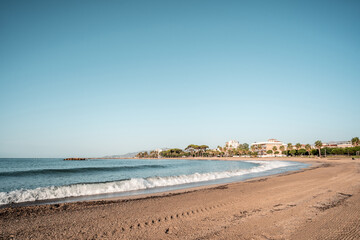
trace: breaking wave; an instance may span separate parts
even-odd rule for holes
[[[62,198],[83,196],[100,194],[104,194],[124,192],[139,190],[149,189],[161,187],[201,182],[234,177],[252,173],[258,173],[274,169],[286,167],[297,164],[296,163],[277,161],[248,161],[254,163],[258,163],[259,165],[250,169],[239,169],[231,171],[202,173],[197,173],[186,175],[163,177],[135,178],[125,180],[109,182],[85,184],[77,184],[62,186],[41,187],[34,189],[23,189],[6,192],[0,192],[0,205],[41,200],[45,200]]]
[[[24,171],[18,171],[4,172],[0,173],[0,177],[3,176],[9,177],[8,176],[14,177],[25,176],[43,175],[66,174],[73,174],[77,173],[81,174],[84,173],[89,174],[95,172],[116,172],[120,170],[124,171],[128,171],[140,169],[162,168],[166,168],[166,166],[162,165],[137,165],[133,166],[129,166],[109,167],[94,167],[74,168],[52,169],[40,169]]]

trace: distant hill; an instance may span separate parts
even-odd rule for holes
[[[144,150],[142,151],[141,151],[129,153],[124,154],[120,155],[112,155],[101,157],[104,158],[133,158],[140,152],[145,152],[145,151],[149,153],[153,150]],[[160,148],[163,150],[167,150],[170,148]]]
[[[121,155],[113,155],[105,156],[102,158],[133,158],[140,152],[132,152],[134,153],[129,153]]]

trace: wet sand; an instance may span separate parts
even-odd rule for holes
[[[312,167],[300,171],[254,179],[247,181],[179,191],[127,198],[95,201],[0,209],[0,239],[12,238],[17,239],[360,239],[360,159],[342,158],[317,159],[293,158],[292,160],[313,163]]]

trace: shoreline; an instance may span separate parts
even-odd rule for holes
[[[298,172],[302,172],[308,170],[319,167],[322,163],[314,162],[306,162],[309,166],[305,168],[296,170],[292,170],[281,173],[273,174],[262,176],[255,177],[243,180],[235,181],[227,183],[219,183],[200,186],[166,191],[162,192],[148,193],[136,195],[129,196],[125,196],[109,198],[90,200],[86,200],[83,202],[103,202],[108,200],[111,201],[116,201],[145,199],[155,197],[165,197],[168,195],[179,194],[207,189],[217,188],[226,185],[234,184],[243,182],[256,181],[266,178],[270,178],[280,176],[293,174]],[[219,160],[218,158],[186,158],[183,160]],[[240,159],[224,158],[220,160],[226,161],[250,161],[249,159]],[[177,160],[179,159],[167,158],[161,158],[160,160],[164,159],[165,160]],[[252,159],[251,161],[261,161],[261,160],[256,160]],[[267,159],[270,161],[275,159]],[[295,162],[301,162],[299,161],[292,161]],[[284,161],[280,160],[276,159],[278,161]],[[262,160],[263,161],[267,160]]]
[[[121,199],[136,199],[156,195],[165,195],[173,193],[181,193],[194,190],[198,190],[239,182],[244,182],[259,178],[275,176],[303,170],[313,166],[315,163],[311,161],[304,164],[310,164],[309,166],[294,170],[289,170],[279,173],[265,173],[269,170],[260,173],[265,175],[250,177],[245,177],[248,174],[254,174],[252,173],[248,173],[244,175],[237,176],[238,178],[244,177],[244,179],[234,179],[236,176],[226,178],[222,178],[211,180],[172,185],[160,187],[142,189],[122,192],[106,193],[68,197],[51,199],[47,199],[23,202],[0,205],[0,209],[13,208],[60,204],[78,203],[90,201],[101,201]],[[239,158],[235,158],[229,157],[220,159],[216,157],[210,158],[201,157],[197,158],[182,158],[176,159],[172,158],[150,159],[149,160],[171,160],[178,161],[176,160],[217,161],[260,161],[275,161],[302,162],[297,160],[289,161],[287,159],[273,158],[269,159]],[[145,160],[149,159],[142,159]],[[116,195],[118,196],[111,196]]]
[[[360,161],[348,159],[333,160],[332,159],[305,159],[305,163],[313,163],[307,168],[274,175],[250,179],[245,181],[214,185],[199,188],[130,197],[59,204],[0,209],[0,224],[5,227],[0,230],[0,236],[7,237],[12,235],[19,239],[37,238],[54,239],[74,238],[81,239],[203,239],[262,239],[266,238],[305,239],[319,239],[329,237],[339,239],[343,237],[360,236]],[[290,159],[296,162],[300,159]]]

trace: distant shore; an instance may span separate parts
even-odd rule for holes
[[[0,236],[6,238],[13,235],[17,239],[62,239],[66,238],[75,239],[230,239],[262,239],[266,238],[285,239],[321,239],[330,237],[334,239],[349,238],[360,235],[360,159],[342,158],[270,158],[243,158],[194,158],[198,159],[229,160],[272,160],[299,161],[313,164],[310,168],[294,172],[233,183],[133,197],[125,197],[116,199],[37,206],[1,209],[0,214]]]
[[[270,160],[287,161],[307,162],[325,161],[329,160],[329,161],[346,159],[350,159],[354,158],[358,160],[360,160],[360,156],[345,156],[339,155],[341,156],[320,157],[314,156],[310,157],[306,156],[300,157],[302,156],[296,157],[195,157],[173,158],[85,158],[88,159],[140,159],[147,160],[145,159],[164,160],[182,160],[180,159],[187,160],[205,160],[234,161],[266,161]]]

